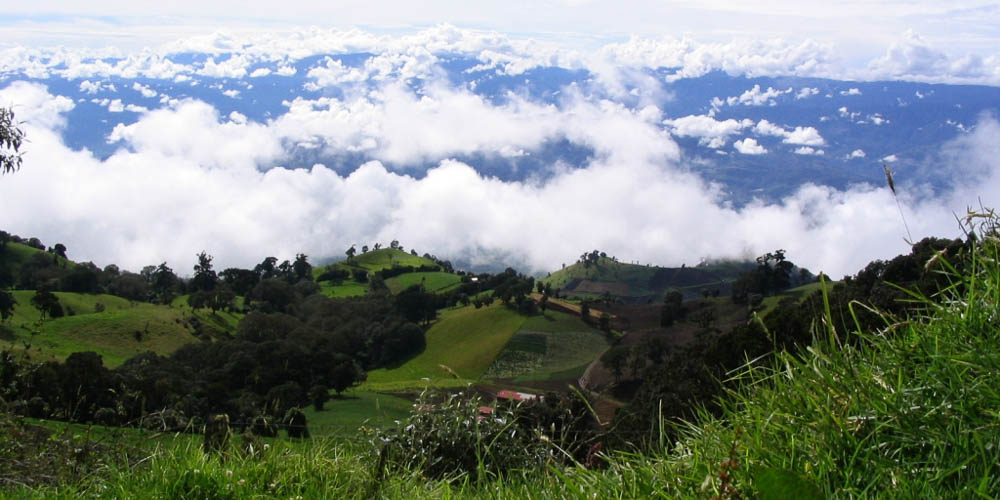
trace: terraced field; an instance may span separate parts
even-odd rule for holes
[[[605,334],[582,322],[578,316],[551,310],[545,313],[528,318],[488,369],[484,377],[497,380],[506,379],[515,382],[546,381],[570,381],[580,376],[589,364],[608,348],[609,344]]]

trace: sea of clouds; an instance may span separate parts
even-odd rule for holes
[[[217,267],[251,266],[270,254],[284,259],[302,251],[315,259],[341,256],[348,247],[398,240],[407,248],[477,265],[507,263],[529,272],[553,271],[588,249],[599,249],[624,261],[667,265],[694,264],[705,258],[750,257],[782,247],[797,264],[840,278],[876,258],[889,258],[907,251],[906,238],[961,235],[956,218],[970,206],[995,206],[1000,199],[1000,123],[989,114],[940,151],[940,168],[951,172],[951,187],[936,195],[920,185],[897,185],[900,205],[886,186],[859,185],[843,190],[807,183],[785,199],[733,207],[719,187],[698,176],[673,140],[688,133],[723,137],[743,129],[784,137],[786,142],[815,152],[824,141],[810,126],[787,130],[770,123],[717,122],[706,116],[664,122],[661,89],[642,68],[673,67],[677,78],[719,69],[750,75],[775,74],[826,76],[832,71],[830,49],[808,41],[798,45],[758,42],[701,45],[688,40],[633,40],[608,46],[591,57],[495,35],[441,27],[406,37],[377,36],[362,32],[305,31],[293,36],[255,37],[254,42],[220,34],[183,40],[163,50],[100,60],[67,50],[42,58],[25,48],[4,50],[2,71],[74,79],[130,75],[181,81],[201,77],[243,79],[289,71],[289,62],[317,54],[367,51],[376,54],[360,68],[348,68],[331,59],[309,72],[312,89],[338,88],[337,96],[288,99],[285,112],[261,123],[236,112],[224,115],[207,102],[161,96],[160,107],[143,111],[135,123],[117,125],[105,140],[119,148],[107,158],[67,146],[62,135],[69,112],[79,104],[37,82],[14,81],[0,90],[0,105],[13,105],[30,142],[21,171],[0,178],[0,228],[68,246],[71,258],[133,269],[165,261],[184,275],[202,249],[215,256]],[[437,64],[441,53],[472,52],[488,67],[511,75],[539,65],[587,68],[601,92],[575,86],[564,88],[557,105],[514,94],[497,103],[447,79]],[[999,84],[1000,64],[992,60],[954,61],[908,34],[865,70],[870,77],[902,78]],[[546,141],[565,139],[595,152],[586,165],[548,165],[546,175],[514,182],[484,176],[472,165],[453,159],[473,154],[512,156],[529,154]],[[347,175],[319,163],[307,169],[284,169],[292,150],[305,147],[364,152],[370,160]],[[163,56],[181,52],[237,55],[185,66]],[[766,152],[749,137],[734,146],[745,155]],[[387,166],[428,163],[436,165],[421,174]],[[408,84],[417,77],[424,82],[418,93]]]

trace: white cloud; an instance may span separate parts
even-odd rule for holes
[[[153,98],[157,96],[158,92],[150,88],[149,86],[143,85],[135,81],[132,86],[133,90],[140,92],[143,97],[148,98]]]
[[[866,152],[861,149],[856,149],[849,154],[845,156],[845,159],[849,159],[864,158],[867,156]]]
[[[271,69],[263,67],[262,68],[258,68],[253,71],[249,74],[249,77],[254,78],[262,77],[267,76],[271,74]]]
[[[109,112],[116,113],[122,112],[126,109],[121,99],[113,99],[108,103],[107,108]]]
[[[809,98],[810,97],[819,94],[819,88],[814,88],[804,87],[797,93],[795,97],[797,100]]]
[[[826,143],[815,127],[806,127],[798,126],[790,131],[767,120],[761,119],[754,127],[754,132],[759,135],[781,137],[784,143],[788,144],[812,146],[821,146]]]
[[[750,138],[746,138],[734,142],[734,147],[739,153],[747,155],[758,155],[768,153],[767,149],[757,143],[756,139]]]
[[[247,67],[252,63],[243,53],[238,53],[221,62],[216,62],[214,57],[209,57],[202,66],[196,73],[200,75],[216,78],[241,78],[247,75]]]
[[[812,147],[807,146],[803,146],[798,148],[793,151],[795,154],[802,155],[814,155],[818,156],[826,154],[822,149],[816,149]]]
[[[755,126],[753,130],[759,135],[781,137],[783,138],[788,136],[788,132],[784,128],[772,123],[765,119],[761,119]]]
[[[235,89],[230,89],[226,90],[223,90],[222,93],[224,95],[231,98],[235,98],[239,97],[240,93],[240,91]]]
[[[875,113],[867,117],[869,121],[878,126],[880,126],[889,123],[890,121],[882,116],[880,113]]]
[[[133,125],[117,125],[109,138],[121,147],[105,161],[67,146],[59,133],[74,102],[22,81],[0,90],[0,102],[17,102],[27,122],[33,149],[21,171],[0,182],[0,198],[15,206],[31,204],[35,211],[0,211],[0,228],[67,244],[75,258],[136,268],[165,260],[181,274],[189,270],[195,253],[203,249],[216,256],[219,266],[251,266],[269,254],[288,258],[301,251],[315,258],[340,255],[351,243],[400,240],[409,248],[484,262],[499,254],[521,259],[525,270],[554,269],[584,248],[599,248],[619,257],[671,265],[699,256],[749,256],[784,247],[796,263],[837,276],[855,271],[874,258],[886,258],[908,250],[893,197],[886,189],[861,186],[844,191],[808,184],[776,203],[759,201],[734,209],[718,187],[708,184],[682,162],[676,145],[658,127],[659,109],[633,110],[619,104],[570,93],[557,107],[514,96],[500,106],[459,89],[430,87],[423,97],[388,82],[372,94],[289,102],[287,112],[262,125],[230,113],[225,119],[209,104],[188,100],[142,114]],[[997,164],[1000,127],[987,119],[956,143],[949,164],[975,167],[948,199],[916,198],[919,187],[897,186],[915,236],[956,234],[952,213],[981,194],[988,205],[1000,195]],[[557,168],[546,181],[508,182],[482,176],[469,166],[446,158],[463,153],[528,154],[543,141],[555,138],[594,148],[593,160],[580,168]],[[294,170],[278,168],[287,157],[286,143],[310,142],[337,150],[364,150],[388,163],[430,161],[436,165],[420,180],[372,161],[346,176],[320,165]],[[723,142],[748,128],[819,152],[824,140],[813,127],[785,128],[772,123],[693,116],[668,121],[672,131]],[[757,141],[747,137],[735,143],[752,147]],[[565,217],[565,206],[577,207],[572,218]]]
[[[763,92],[759,85],[755,83],[754,87],[744,92],[739,96],[734,96],[726,98],[726,103],[731,106],[739,104],[749,106],[772,106],[776,105],[775,98],[787,93],[794,91],[790,88],[783,91],[769,87]]]
[[[898,157],[895,154],[892,154],[882,157],[880,161],[887,163],[893,163],[898,161]]]
[[[907,30],[900,39],[892,43],[884,55],[872,61],[868,66],[867,78],[872,79],[900,79],[912,81],[1000,85],[1000,56],[996,55],[984,58],[976,54],[968,54],[958,57],[952,56],[933,46],[912,30]]]
[[[105,88],[100,81],[92,82],[88,80],[83,80],[79,85],[79,90],[84,93],[93,95]]]
[[[825,141],[814,127],[804,127],[798,126],[792,131],[791,131],[783,141],[785,143],[798,145],[819,146],[824,145]]]
[[[845,91],[841,91],[839,92],[841,96],[853,96],[862,95],[862,93],[858,88],[852,87]]]
[[[690,115],[685,117],[664,120],[663,124],[668,125],[674,135],[680,137],[699,137],[699,143],[712,148],[719,148],[724,146],[729,136],[736,134],[746,128],[753,126],[753,122],[748,119],[741,120],[729,119],[722,121],[716,120],[710,116],[704,115]]]

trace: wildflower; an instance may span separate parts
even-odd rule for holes
[[[225,473],[226,476],[230,478],[233,476],[233,471],[231,470],[226,470]]]
[[[246,481],[244,480],[246,479],[241,479],[236,483],[240,486],[244,486]]]

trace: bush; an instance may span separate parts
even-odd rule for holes
[[[560,449],[550,426],[534,425],[522,408],[530,403],[488,405],[479,395],[463,392],[446,395],[426,391],[417,399],[412,415],[396,427],[379,433],[377,439],[383,443],[382,452],[388,454],[388,461],[395,466],[419,471],[429,478],[453,477],[462,474],[495,476],[541,467],[553,460],[558,462],[573,458]]]

